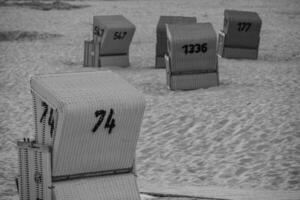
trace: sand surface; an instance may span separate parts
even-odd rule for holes
[[[14,41],[0,41],[0,189],[0,200],[17,199],[14,178],[18,172],[16,141],[24,137],[32,137],[34,133],[31,97],[29,83],[30,75],[35,74],[81,71],[96,71],[100,69],[82,67],[83,57],[83,41],[92,38],[92,16],[97,15],[122,14],[135,24],[137,29],[130,50],[131,68],[109,68],[143,92],[147,100],[147,104],[137,149],[137,170],[139,178],[152,183],[192,186],[213,186],[237,189],[264,189],[274,191],[300,191],[300,33],[300,0],[255,0],[251,1],[233,0],[150,0],[148,1],[89,1],[71,2],[75,4],[87,4],[92,6],[82,9],[65,11],[59,10],[43,11],[17,7],[0,7],[0,31],[23,31],[40,33],[40,36]],[[155,28],[160,15],[173,15],[196,16],[199,22],[211,22],[217,32],[222,28],[224,8],[257,11],[263,20],[260,49],[258,61],[219,59],[220,87],[190,91],[169,91],[166,86],[165,69],[154,69],[155,41]]]

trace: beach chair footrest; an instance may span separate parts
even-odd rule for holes
[[[129,56],[126,54],[122,55],[109,55],[101,56],[100,54],[100,66],[113,66],[128,67],[129,65]]]

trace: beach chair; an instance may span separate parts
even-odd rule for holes
[[[256,12],[243,11],[229,10],[224,10],[224,23],[223,30],[219,31],[218,54],[219,56],[227,58],[244,59],[257,59],[260,39],[260,32],[262,24],[262,20]]]
[[[35,143],[49,148],[48,155],[45,151],[46,157],[51,157],[51,170],[44,168],[45,177],[51,177],[51,185],[47,182],[45,190],[51,189],[51,198],[58,200],[70,199],[74,200],[81,199],[93,200],[104,199],[114,200],[121,199],[136,200],[140,199],[136,181],[135,168],[135,152],[145,106],[145,101],[142,95],[133,87],[114,73],[107,71],[95,72],[73,73],[34,76],[31,80],[31,87],[33,98],[35,132]],[[26,169],[20,168],[20,175],[24,176]],[[36,188],[36,184],[32,183],[29,190]],[[46,200],[42,195],[37,197]],[[27,170],[34,170],[31,166]],[[21,195],[23,186],[19,191]],[[38,148],[32,148],[33,152]],[[33,179],[30,175],[27,179]],[[24,161],[20,160],[21,166]]]
[[[93,40],[86,44],[85,45],[85,52],[88,52],[88,49],[94,49],[93,53],[91,54],[83,54],[86,56],[84,60],[88,60],[93,56],[92,54],[95,54],[94,60],[94,66],[98,67],[105,66],[117,66],[126,67],[130,65],[129,60],[129,47],[131,43],[135,30],[135,25],[131,23],[128,19],[121,15],[105,15],[101,16],[93,16]],[[88,64],[83,66],[90,66]],[[94,47],[90,47],[91,44]],[[87,61],[84,64],[89,62]]]
[[[196,17],[173,16],[172,16],[160,16],[159,21],[156,28],[156,40],[157,38],[156,46],[156,54],[155,67],[158,68],[164,68],[166,67],[165,64],[164,56],[167,52],[167,41],[166,24],[189,24],[196,23],[197,21]]]
[[[219,84],[218,69],[218,61],[216,53],[217,40],[215,31],[210,23],[198,23],[196,24],[167,24],[167,38],[168,54],[165,55],[167,85],[172,90],[188,90],[202,88],[207,88],[212,86],[216,86]]]

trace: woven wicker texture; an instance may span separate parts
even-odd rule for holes
[[[166,24],[187,24],[196,23],[197,21],[196,17],[192,17],[176,16],[160,16],[159,21],[157,25],[156,32],[157,37],[156,50],[156,56],[161,56],[163,57],[166,52],[167,54],[167,39],[166,28]]]
[[[140,200],[140,196],[138,190],[135,176],[130,173],[128,174],[117,175],[97,177],[82,179],[77,179],[68,181],[58,182],[53,183],[55,187],[54,192],[56,200],[87,200],[85,199],[92,200]]]
[[[261,18],[259,16],[256,12],[243,11],[229,10],[225,10],[224,13],[224,20],[223,31],[225,34],[225,40],[224,42],[225,46],[243,48],[258,48],[259,44],[260,37],[260,33],[262,22]]]
[[[101,55],[105,55],[124,54],[128,54],[129,50],[129,47],[133,37],[135,30],[135,25],[131,23],[128,19],[121,15],[105,15],[101,16],[94,16],[93,19],[93,30],[95,34],[95,29],[100,30],[101,38],[100,56]],[[95,41],[95,37],[94,35],[94,39]]]
[[[51,189],[48,188],[51,187],[51,169],[49,148],[45,146],[37,145],[32,146],[30,142],[18,142],[19,166],[19,181],[18,179],[19,186],[19,192],[20,200],[25,200],[40,199],[51,200]]]
[[[145,106],[145,101],[142,95],[134,88],[118,76],[111,72],[107,71],[97,72],[74,73],[60,74],[44,75],[32,77],[31,84],[36,110],[35,114],[38,143],[43,143],[43,134],[48,134],[48,131],[43,131],[44,127],[42,117],[45,112],[45,120],[55,123],[50,144],[53,148],[52,156],[53,158],[53,167],[52,176],[59,176],[119,169],[130,168],[133,166],[136,146]],[[51,120],[51,107],[57,113],[53,120]],[[47,113],[42,102],[48,105]],[[51,127],[48,122],[47,126]]]
[[[86,67],[94,67],[95,65],[95,58],[96,54],[95,49],[95,44],[93,40],[91,41],[84,41],[84,55],[83,66]]]
[[[113,66],[126,67],[130,65],[129,60],[129,56],[127,55],[115,55],[113,56],[100,56],[100,66]]]
[[[239,48],[235,48],[225,47],[223,50],[223,56],[227,58],[244,59],[244,58],[251,59],[257,59],[258,55],[258,49],[251,49]]]
[[[164,56],[157,56],[155,59],[155,67],[158,68],[165,68],[166,67],[165,64],[164,60]]]
[[[185,73],[175,73],[175,74],[170,71],[170,58],[166,55],[165,54],[166,72],[166,76],[167,86],[172,90],[190,90],[202,88],[206,88],[219,85],[219,80],[218,69],[214,72],[206,72],[189,73],[183,74]]]
[[[203,73],[201,74],[195,74],[179,75],[167,76],[169,83],[169,88],[172,90],[191,90],[201,88],[206,88],[214,86],[216,86],[219,84],[218,77],[218,73]]]
[[[209,23],[199,23],[195,24],[167,24],[168,48],[168,54],[170,57],[170,71],[173,72],[195,71],[200,70],[217,70],[217,63],[216,48],[217,44],[216,33],[211,24]],[[186,47],[189,52],[193,49],[193,53],[187,53],[184,47]],[[203,45],[204,45],[206,49],[204,52],[202,49]],[[191,44],[193,46],[192,49],[190,48]],[[198,48],[194,45],[199,45]],[[198,50],[198,52],[195,51]]]

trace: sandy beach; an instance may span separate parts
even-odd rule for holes
[[[193,188],[194,194],[201,194],[201,188],[223,188],[233,191],[267,191],[271,194],[283,194],[273,199],[300,199],[300,33],[300,2],[296,0],[214,0],[149,0],[145,1],[67,1],[73,4],[91,5],[82,9],[46,11],[14,6],[0,6],[0,32],[13,32],[15,37],[5,38],[3,33],[0,39],[0,195],[0,200],[18,199],[14,179],[18,172],[16,141],[26,137],[33,137],[34,133],[32,107],[32,100],[29,83],[30,76],[35,74],[87,71],[110,70],[121,76],[145,95],[147,103],[136,153],[137,172],[141,190],[149,193],[152,187],[144,185],[162,185],[161,189],[171,186]],[[156,26],[160,15],[196,16],[199,22],[211,22],[217,32],[222,29],[224,9],[232,9],[257,11],[262,19],[262,28],[258,60],[238,60],[219,58],[220,86],[211,88],[188,91],[171,91],[167,88],[165,69],[154,69],[155,59]],[[84,40],[92,40],[92,19],[94,15],[108,15],[111,14],[122,14],[136,25],[136,30],[130,49],[130,58],[131,66],[127,68],[112,67],[94,68],[83,68],[83,48]],[[204,192],[202,197],[220,198],[219,193],[212,190],[211,194]],[[250,194],[248,199],[259,199]]]

